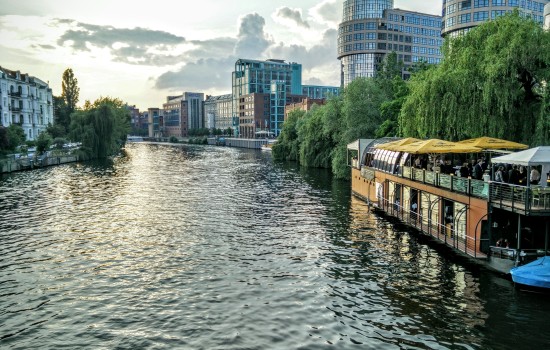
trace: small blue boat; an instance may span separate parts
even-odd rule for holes
[[[513,268],[510,271],[512,278],[513,282],[524,285],[541,288],[550,288],[550,256],[545,256],[529,263],[525,265]]]

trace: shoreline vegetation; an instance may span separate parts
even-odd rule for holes
[[[387,55],[374,78],[357,78],[347,86],[339,97],[332,97],[324,106],[316,106],[308,112],[298,111],[291,112],[273,149],[273,159],[298,161],[301,166],[330,168],[336,179],[350,180],[350,173],[346,159],[346,145],[362,138],[372,139],[386,137],[413,137],[421,139],[435,138],[455,141],[484,136],[496,137],[534,146],[550,144],[550,88],[546,82],[550,80],[550,34],[534,21],[520,16],[518,10],[514,12],[482,24],[460,37],[446,39],[442,48],[444,57],[440,65],[414,64],[409,70],[412,78],[406,82],[401,79],[403,67],[395,53]]]

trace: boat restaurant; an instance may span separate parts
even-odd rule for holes
[[[540,147],[528,149],[527,145],[489,137],[453,142],[435,139],[426,140],[389,138],[375,139],[360,139],[348,145],[348,163],[351,169],[352,193],[376,209],[396,218],[452,248],[459,253],[485,263],[495,270],[508,274],[512,268],[527,264],[547,255],[549,242],[550,196],[550,147]]]

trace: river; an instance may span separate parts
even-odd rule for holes
[[[12,174],[0,178],[0,349],[437,349],[549,349],[550,296],[517,290],[509,280],[453,255],[401,225],[372,212],[365,203],[350,196],[350,184],[332,180],[328,172],[272,162],[270,154],[257,151],[208,146],[128,144],[125,155],[106,162],[71,164]]]

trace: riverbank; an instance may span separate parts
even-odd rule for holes
[[[22,157],[18,158],[14,157],[0,160],[0,174],[8,173],[33,169],[76,162],[78,161],[78,157],[75,155],[61,155],[57,156],[51,156],[29,157]]]

